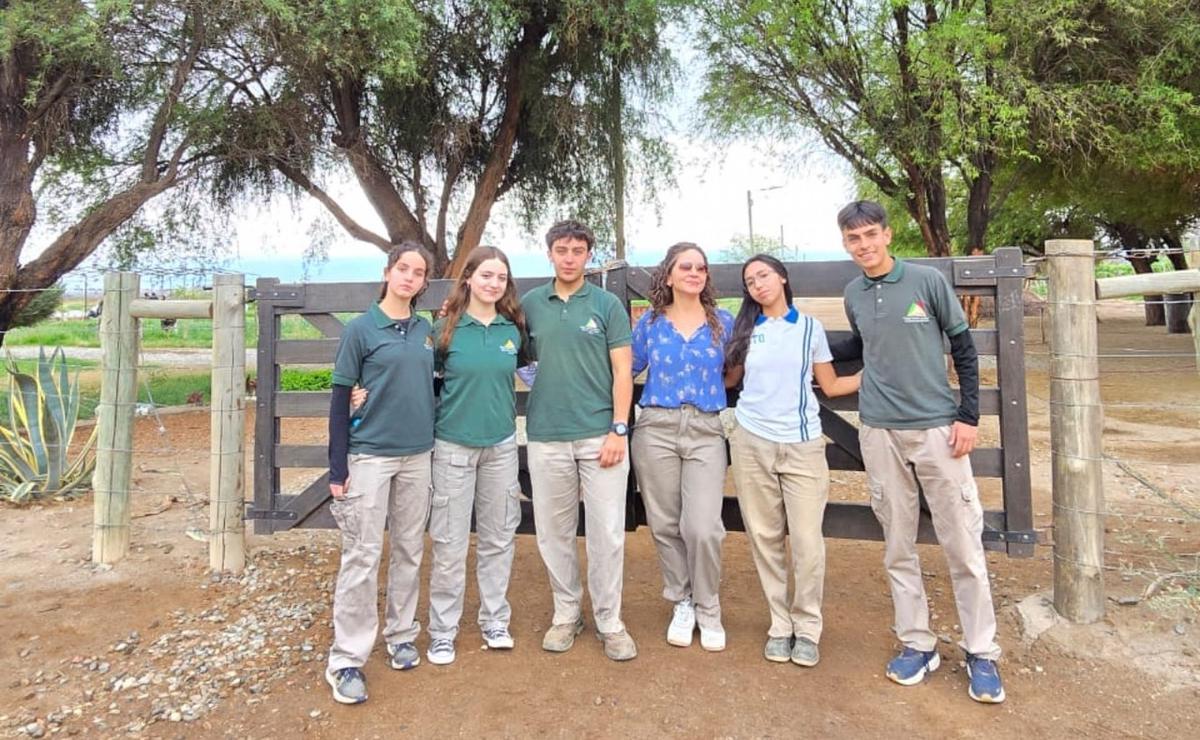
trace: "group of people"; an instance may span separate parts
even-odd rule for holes
[[[970,697],[989,704],[1004,701],[994,613],[981,541],[982,515],[967,454],[974,448],[978,418],[978,358],[961,308],[941,272],[893,259],[886,213],[877,203],[856,200],[837,215],[845,248],[864,273],[844,290],[851,337],[831,347],[821,322],[796,310],[786,267],[771,255],[757,254],[742,265],[743,299],[736,318],[717,304],[704,250],[689,242],[672,245],[652,275],[649,309],[633,327],[620,300],[583,278],[595,241],[590,229],[575,221],[559,222],[545,236],[554,279],[518,298],[506,255],[491,246],[473,249],[434,324],[415,313],[415,302],[428,285],[432,257],[417,243],[401,243],[389,253],[380,300],[345,327],[335,361],[329,430],[331,509],[344,538],[333,606],[334,636],[326,676],[337,702],[358,703],[368,699],[364,667],[378,634],[377,579],[386,521],[390,542],[384,636],[392,668],[406,671],[419,665],[417,605],[425,531],[432,539],[427,660],[437,666],[452,663],[464,600],[470,521],[475,520],[480,631],[490,650],[514,648],[507,593],[521,512],[514,373],[531,385],[525,425],[537,542],[553,595],[553,618],[542,639],[543,650],[565,653],[584,629],[583,590],[576,539],[581,500],[586,524],[587,582],[596,633],[608,657],[619,662],[636,658],[637,646],[621,619],[626,488],[631,458],[672,610],[665,632],[669,644],[715,650],[726,648],[720,601],[723,498],[727,459],[731,459],[739,509],[771,617],[763,657],[810,667],[820,660],[825,555],[822,525],[830,482],[814,381],[827,397],[859,392],[862,448],[873,510],[881,524],[901,652],[887,664],[886,676],[903,686],[917,683],[940,665],[915,545],[921,491],[948,561],[963,630]],[[961,389],[957,399],[947,381],[942,337],[948,338]],[[740,388],[726,456],[726,388]],[[862,358],[863,372],[838,377],[832,362]],[[646,378],[633,427],[629,424],[635,375]]]

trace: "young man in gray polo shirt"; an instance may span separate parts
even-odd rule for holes
[[[945,277],[934,268],[897,262],[888,252],[892,236],[883,207],[871,201],[856,201],[837,214],[844,247],[864,273],[845,287],[844,301],[853,334],[850,340],[833,346],[835,360],[863,358],[864,369],[859,399],[860,439],[873,509],[884,531],[886,566],[894,604],[895,629],[904,649],[887,665],[887,677],[901,685],[914,685],[940,665],[936,636],[929,627],[929,614],[916,545],[920,491],[924,492],[948,564],[963,633],[971,698],[984,703],[1000,703],[1006,698],[995,662],[1001,651],[995,641],[996,623],[982,542],[982,511],[968,455],[976,444],[978,417],[978,357],[961,307]],[[960,401],[956,401],[947,379],[942,338],[947,336],[960,386]]]
[[[548,230],[546,241],[555,273],[554,281],[526,293],[521,300],[538,368],[527,411],[528,461],[538,545],[549,575],[554,601],[553,623],[544,636],[543,649],[554,652],[568,651],[583,628],[581,583],[576,537],[580,499],[585,508],[588,585],[598,635],[609,658],[624,661],[636,657],[636,646],[621,621],[625,503],[628,472],[627,423],[633,389],[630,321],[617,297],[584,281],[584,270],[594,246],[594,237],[586,225],[564,220]]]

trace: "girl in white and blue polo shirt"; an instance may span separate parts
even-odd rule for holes
[[[832,366],[832,358],[823,325],[792,306],[793,297],[784,264],[770,255],[758,254],[743,263],[743,300],[726,354],[726,384],[743,386],[735,410],[736,426],[730,441],[734,480],[745,529],[772,620],[763,653],[766,660],[812,666],[818,663],[825,559],[822,523],[830,485],[817,397],[812,386],[814,378],[827,397],[856,393],[860,376],[838,377]],[[784,540],[789,534],[792,595],[788,601],[788,558]]]

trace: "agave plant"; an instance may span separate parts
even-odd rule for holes
[[[72,461],[69,454],[76,427],[80,402],[78,378],[70,382],[66,357],[61,348],[56,348],[49,357],[41,349],[35,376],[21,371],[10,355],[6,365],[10,383],[7,426],[0,424],[0,498],[15,502],[23,502],[42,498],[68,496],[88,486],[95,461],[93,451],[96,435],[95,429]]]

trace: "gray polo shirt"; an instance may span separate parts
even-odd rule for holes
[[[333,384],[348,386],[358,384],[369,390],[367,401],[357,414],[362,420],[350,426],[349,453],[404,457],[432,449],[434,437],[434,401],[433,392],[434,348],[429,320],[414,314],[408,323],[392,320],[374,303],[366,312],[347,323],[342,333],[332,376]]]
[[[941,273],[934,268],[897,261],[889,274],[875,281],[862,276],[848,283],[844,292],[844,304],[853,332],[862,338],[864,370],[859,397],[859,412],[863,424],[882,429],[929,429],[951,424],[956,418],[958,404],[948,382],[943,336],[954,336],[968,329],[964,314],[952,288]]]

